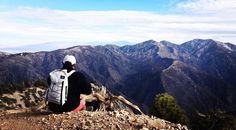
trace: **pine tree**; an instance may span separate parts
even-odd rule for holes
[[[185,112],[176,102],[173,96],[172,96],[167,93],[163,93],[161,94],[157,94],[155,98],[153,108],[152,106],[150,115],[151,114],[160,118],[168,120],[174,123],[180,123],[185,125],[189,125],[189,120],[185,113]]]

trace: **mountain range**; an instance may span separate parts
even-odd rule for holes
[[[102,45],[113,44],[122,46],[120,45],[134,44],[126,41],[122,41],[106,42],[101,42],[97,41],[91,42],[65,42],[67,41],[61,42],[63,41],[59,42],[53,41],[55,42],[50,42],[34,44],[20,46],[4,47],[6,48],[2,47],[0,49],[1,51],[15,53],[26,52],[30,52],[47,51],[51,51],[63,48],[65,48],[77,45],[98,45],[96,44]]]
[[[152,104],[156,94],[166,92],[172,95],[182,107],[186,110],[188,114],[197,113],[204,113],[212,109],[220,109],[231,113],[235,113],[236,107],[236,75],[236,46],[230,43],[224,43],[210,39],[203,40],[201,39],[195,39],[179,45],[166,41],[157,42],[153,40],[147,41],[133,45],[118,46],[114,45],[96,46],[76,46],[64,49],[60,49],[53,51],[44,51],[32,53],[24,53],[12,54],[0,53],[0,84],[15,83],[30,80],[46,79],[50,71],[62,67],[62,60],[67,53],[75,56],[77,61],[76,68],[80,71],[84,72],[91,80],[104,85],[109,89],[116,93],[121,94],[137,104],[146,111]]]

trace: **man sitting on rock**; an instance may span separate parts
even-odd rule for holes
[[[48,80],[49,87],[47,91],[46,98],[48,102],[48,108],[55,113],[60,113],[74,111],[72,112],[77,112],[83,109],[85,109],[85,102],[84,100],[80,100],[80,94],[90,94],[91,92],[91,86],[89,82],[88,84],[86,77],[80,72],[76,72],[75,69],[76,60],[74,56],[70,55],[66,55],[63,60],[63,65],[62,69],[52,71]]]

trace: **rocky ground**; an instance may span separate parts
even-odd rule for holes
[[[0,130],[6,130],[10,129],[15,130],[35,130],[48,129],[65,130],[63,129],[69,130],[73,130],[77,129],[82,130],[121,130],[125,129],[130,130],[143,129],[141,130],[155,129],[182,130],[187,130],[188,128],[179,124],[174,124],[164,120],[154,117],[150,117],[146,115],[136,115],[131,113],[124,110],[120,110],[116,111],[112,111],[106,112],[99,111],[95,112],[83,111],[76,113],[72,112],[60,114],[52,114],[44,112],[38,112],[18,113],[12,114],[4,112],[1,112],[0,119]]]
[[[92,84],[93,92],[92,94],[86,96],[82,95],[80,96],[86,98],[84,99],[99,101],[99,108],[92,112],[85,110],[77,113],[71,112],[60,114],[54,114],[47,112],[47,108],[45,102],[41,96],[43,92],[39,93],[36,88],[32,90],[30,89],[19,94],[6,94],[2,96],[0,104],[1,108],[0,109],[0,130],[52,130],[92,130],[135,130],[139,129],[146,130],[150,129],[177,130],[187,130],[188,128],[179,124],[174,124],[170,122],[154,117],[150,117],[146,115],[142,114],[141,110],[134,104],[133,104],[123,97],[121,96],[116,96],[111,93],[104,87],[99,87]],[[19,102],[23,104],[24,105],[19,105]]]

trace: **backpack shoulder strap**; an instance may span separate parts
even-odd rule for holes
[[[67,75],[68,77],[74,73],[75,71],[76,70],[71,70]]]

